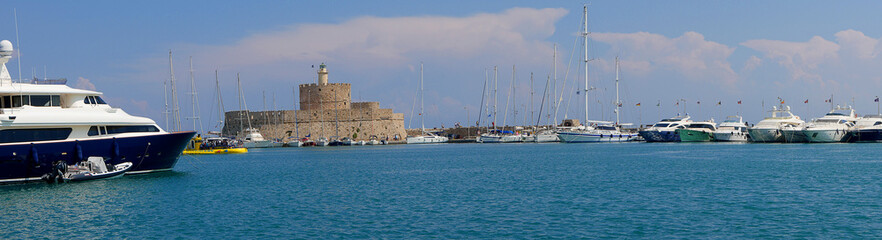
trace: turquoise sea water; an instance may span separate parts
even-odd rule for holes
[[[568,238],[580,237],[671,238],[882,238],[882,144],[704,144],[624,143],[620,144],[458,144],[373,146],[254,150],[244,155],[183,157],[173,172],[132,176],[109,180],[57,185],[36,184],[0,186],[0,239],[21,238],[382,238]]]

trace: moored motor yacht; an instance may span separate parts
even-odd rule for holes
[[[663,119],[649,128],[639,131],[639,135],[647,142],[676,142],[680,141],[680,137],[676,130],[679,129],[683,129],[691,123],[690,116],[686,115],[687,116],[679,116]]]
[[[743,120],[741,116],[729,116],[725,121],[720,124],[716,131],[713,132],[713,137],[714,141],[723,142],[745,142],[749,140],[747,129],[748,128],[746,124]]]
[[[271,140],[265,139],[258,129],[254,128],[248,128],[244,130],[244,134],[243,147],[248,148],[266,148],[281,147],[284,145],[280,142],[278,142]]]
[[[805,129],[802,132],[808,142],[817,143],[844,142],[848,140],[847,138],[854,125],[858,118],[851,106],[842,107],[837,106],[822,117],[817,119],[806,125]]]
[[[712,118],[711,120],[703,122],[694,122],[690,123],[683,129],[677,129],[676,131],[680,138],[680,142],[706,142],[713,141],[713,134],[716,130],[716,122],[715,124]]]
[[[770,117],[765,118],[752,127],[748,128],[748,133],[750,136],[750,140],[754,142],[785,142],[785,137],[783,133],[783,129],[794,127],[799,127],[806,123],[798,117],[792,114],[789,106],[782,105],[779,107],[773,106]]]
[[[860,142],[882,142],[882,115],[867,115],[857,120],[854,127],[851,132],[851,141]]]
[[[119,108],[113,107],[103,100],[100,92],[73,88],[59,84],[14,83],[6,66],[12,55],[13,51],[11,42],[4,40],[0,42],[0,160],[0,183],[39,181],[42,175],[52,172],[56,162],[70,165],[87,160],[86,157],[102,157],[108,164],[117,165],[129,161],[133,164],[127,173],[132,174],[171,170],[175,165],[180,155],[196,132],[191,131],[170,133],[163,130],[151,119],[133,116]]]

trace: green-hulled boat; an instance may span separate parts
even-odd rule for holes
[[[679,134],[681,142],[706,142],[713,141],[713,133],[716,129],[716,125],[712,120],[705,122],[693,122],[689,124],[689,126],[684,129],[678,129],[677,132]]]

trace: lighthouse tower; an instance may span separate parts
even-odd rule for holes
[[[317,73],[318,73],[318,84],[321,85],[327,85],[328,83],[328,71],[325,64],[323,63],[322,63]]]

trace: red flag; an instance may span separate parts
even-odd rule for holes
[[[637,103],[636,106],[641,106],[641,103]]]
[[[807,98],[804,102],[804,103],[808,103],[808,99]]]
[[[738,104],[742,104],[742,101],[740,100],[736,103]]]

